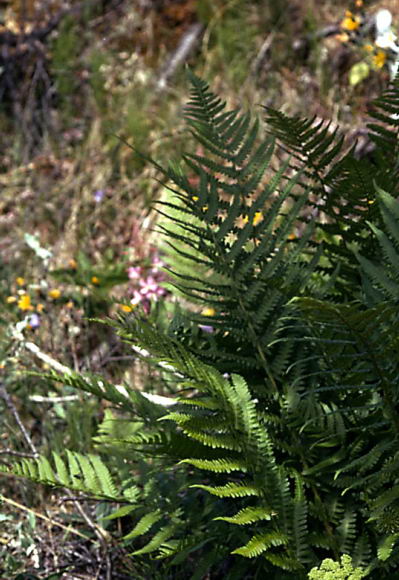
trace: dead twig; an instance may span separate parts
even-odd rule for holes
[[[26,512],[30,513],[52,525],[56,526],[70,533],[78,536],[88,541],[95,542],[91,538],[75,529],[70,526],[67,526],[26,506],[15,501],[1,494],[0,495],[0,499],[1,501],[19,509]]]
[[[166,89],[169,80],[180,66],[186,62],[190,54],[196,46],[204,29],[203,25],[199,23],[194,23],[183,36],[173,54],[171,55],[161,71],[156,87],[157,92],[160,92]]]
[[[38,456],[31,453],[17,451],[7,448],[5,449],[0,450],[0,455],[9,455],[18,457],[22,457],[34,459]]]
[[[6,406],[13,416],[19,428],[26,443],[31,450],[34,458],[40,457],[36,447],[31,438],[23,423],[15,406],[10,396],[5,387],[4,383],[0,383],[0,396],[4,401]]]
[[[29,395],[29,400],[36,403],[50,403],[54,404],[58,403],[71,402],[76,401],[81,399],[78,395],[58,396],[51,397],[51,396],[31,395],[30,397]]]
[[[101,546],[102,550],[102,560],[96,577],[98,577],[101,570],[102,562],[105,562],[106,570],[106,580],[112,580],[112,564],[111,559],[109,553],[108,546],[110,539],[110,535],[100,526],[94,522],[91,518],[85,511],[81,505],[73,496],[71,491],[67,490],[66,491],[74,505],[76,509],[82,517],[86,523],[93,531],[97,537]]]
[[[269,52],[275,36],[275,31],[272,31],[266,38],[263,43],[259,51],[252,64],[251,69],[251,75],[253,76],[257,75],[264,64],[266,59]]]

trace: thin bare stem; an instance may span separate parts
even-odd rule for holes
[[[13,416],[21,432],[26,443],[31,450],[32,453],[35,458],[40,457],[36,447],[31,438],[23,423],[15,406],[4,384],[5,383],[0,383],[0,396],[4,401],[6,406]]]
[[[94,541],[89,537],[75,529],[70,526],[67,526],[34,510],[0,494],[0,501],[4,502],[23,511],[30,513],[52,525],[57,526],[72,534],[76,535],[88,541]]]
[[[0,455],[8,455],[20,457],[24,457],[34,459],[38,456],[31,453],[17,451],[7,448],[5,449],[0,450]]]

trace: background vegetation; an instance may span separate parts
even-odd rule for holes
[[[92,439],[110,416],[110,403],[93,399],[69,386],[50,385],[25,371],[47,371],[58,361],[77,371],[100,373],[113,383],[130,383],[148,393],[169,395],[159,372],[148,370],[109,328],[87,320],[127,312],[138,304],[161,326],[165,326],[175,305],[162,268],[167,251],[153,232],[156,218],[151,208],[153,202],[167,200],[158,169],[146,160],[150,156],[162,165],[178,159],[182,150],[194,143],[180,120],[189,89],[184,70],[185,63],[212,84],[212,89],[227,99],[230,109],[239,106],[261,112],[261,104],[284,112],[329,119],[341,128],[360,156],[369,154],[365,129],[369,104],[389,82],[389,69],[375,51],[369,56],[341,35],[349,33],[342,25],[346,10],[356,10],[355,3],[308,0],[156,1],[128,2],[113,0],[99,2],[11,1],[0,3],[0,151],[0,245],[1,249],[0,380],[0,460],[7,465],[19,455],[30,457],[67,448],[79,453],[93,451]],[[109,502],[81,501],[73,495],[27,484],[12,476],[2,476],[0,551],[3,578],[131,578],[168,578],[166,569],[128,556],[132,549],[118,545],[113,538],[126,531],[102,517],[110,512]],[[364,3],[365,14],[372,16],[378,9],[389,8],[398,24],[399,8],[394,0]],[[284,163],[285,153],[281,149],[277,163]],[[367,72],[356,64],[367,61]],[[131,146],[140,150],[141,156],[134,155]]]

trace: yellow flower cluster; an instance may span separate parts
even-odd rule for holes
[[[360,27],[362,20],[359,16],[353,14],[351,11],[347,10],[345,14],[345,18],[342,20],[340,25],[343,30],[351,32],[356,30]]]
[[[43,303],[38,303],[35,307],[32,303],[32,299],[31,296],[25,288],[26,284],[24,277],[17,277],[15,281],[17,286],[21,288],[16,291],[16,295],[11,295],[6,298],[6,303],[10,305],[15,303],[19,310],[23,312],[27,312],[35,310],[39,313],[43,312],[45,307]],[[49,290],[47,294],[50,299],[56,300],[62,296],[61,289],[55,288],[50,290]]]
[[[252,225],[255,226],[259,224],[262,219],[263,215],[262,212],[258,211],[254,214],[254,216],[252,220]],[[247,216],[243,218],[243,221],[245,224],[248,223],[249,219],[249,217]]]
[[[349,81],[351,85],[355,85],[365,79],[369,75],[371,70],[379,70],[388,65],[391,75],[397,70],[397,60],[395,66],[395,53],[398,60],[399,58],[399,46],[397,43],[397,37],[391,26],[392,16],[390,10],[381,10],[377,12],[374,18],[375,22],[375,29],[371,31],[362,26],[367,20],[361,11],[364,7],[364,0],[357,0],[354,2],[353,13],[350,9],[345,12],[345,16],[340,23],[340,33],[336,35],[337,40],[346,43],[350,42],[360,48],[363,53],[363,60],[353,66],[349,74]]]
[[[31,299],[29,295],[27,294],[22,294],[19,299],[17,304],[18,308],[22,311],[30,311],[34,309],[31,303]]]

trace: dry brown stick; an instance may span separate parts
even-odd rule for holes
[[[169,58],[162,70],[156,85],[156,90],[160,92],[166,89],[168,81],[175,73],[178,68],[187,61],[187,59],[195,47],[204,29],[203,25],[200,23],[194,23],[183,36],[173,54]]]
[[[26,442],[32,453],[35,458],[40,457],[36,447],[31,438],[23,423],[15,406],[10,396],[5,387],[4,383],[0,383],[0,396],[4,401],[6,406],[9,410],[13,416]]]
[[[253,76],[257,74],[263,65],[265,61],[274,39],[275,35],[275,31],[272,31],[266,38],[263,43],[254,60],[251,67],[251,73]]]
[[[57,502],[60,504],[69,502],[73,501],[86,502],[100,503],[106,502],[115,503],[115,500],[110,499],[98,498],[94,498],[86,496],[63,496],[59,498],[57,498]]]
[[[0,455],[9,455],[13,456],[30,458],[34,459],[38,456],[31,453],[30,453],[15,451],[8,448],[0,450]]]
[[[93,541],[91,538],[69,526],[67,526],[34,510],[0,494],[0,500],[10,505],[19,509],[33,514],[37,517],[44,520],[50,524],[61,528],[88,541]]]
[[[110,537],[108,533],[100,526],[95,523],[85,511],[78,501],[73,498],[71,491],[66,489],[67,495],[69,495],[71,498],[75,507],[82,517],[86,523],[93,531],[97,537],[102,548],[103,554],[103,559],[106,564],[106,580],[112,580],[112,565],[108,549],[108,545]]]

